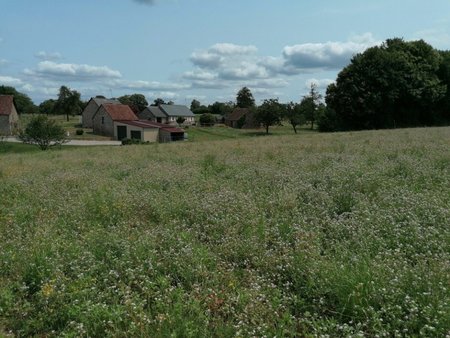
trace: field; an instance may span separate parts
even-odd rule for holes
[[[129,337],[181,336],[185,337],[312,336],[411,336],[446,337],[450,330],[450,128],[420,128],[331,134],[307,133],[253,137],[226,137],[215,142],[197,130],[192,132],[194,142],[115,147],[74,148],[66,146],[43,153],[22,145],[19,152],[14,152],[14,145],[0,153],[0,335],[50,337],[54,336]]]

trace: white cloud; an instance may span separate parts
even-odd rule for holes
[[[219,67],[222,63],[224,58],[217,54],[210,53],[209,51],[198,51],[200,52],[196,52],[192,53],[190,59],[193,64],[199,67],[204,68],[214,69]]]
[[[433,29],[428,29],[417,32],[413,35],[414,39],[422,39],[433,46],[433,47],[446,50],[450,44],[450,34],[446,29],[442,28],[435,28]]]
[[[222,55],[234,55],[241,54],[239,55],[251,54],[257,52],[257,48],[255,46],[251,45],[238,45],[230,43],[218,43],[210,47],[208,51],[211,53]]]
[[[335,82],[334,80],[330,79],[320,79],[312,78],[305,81],[305,88],[308,88],[308,90],[311,86],[311,84],[315,84],[319,89],[325,89],[331,84]]]
[[[83,64],[78,64],[56,63],[52,61],[43,61],[38,63],[36,70],[25,69],[25,74],[43,77],[61,78],[67,80],[90,81],[94,80],[107,79],[121,78],[122,76],[120,72],[116,70],[113,70],[106,66],[94,66]]]
[[[380,41],[376,41],[370,33],[359,36],[354,36],[346,42],[309,43],[287,46],[283,49],[284,67],[288,73],[298,73],[305,69],[338,69],[343,67],[349,63],[352,56],[363,51],[372,46],[380,44]]]
[[[179,97],[180,96],[176,93],[169,91],[162,91],[158,92],[153,92],[149,93],[149,96],[155,98],[161,98],[165,100],[173,100]]]
[[[1,85],[12,86],[21,86],[23,83],[23,81],[17,78],[12,77],[8,76],[0,76],[0,83]]]
[[[42,60],[47,61],[54,61],[59,60],[63,57],[62,56],[61,54],[57,52],[53,52],[39,51],[39,52],[35,54],[35,57]]]
[[[0,59],[0,66],[6,65],[8,62],[6,59]]]
[[[265,67],[247,61],[243,61],[238,65],[233,67],[232,65],[224,69],[219,73],[219,77],[223,79],[231,80],[267,78],[269,75]]]
[[[218,75],[217,73],[208,72],[203,70],[197,70],[193,71],[189,71],[184,73],[183,76],[184,79],[193,80],[199,80],[204,81],[213,80],[217,79]]]

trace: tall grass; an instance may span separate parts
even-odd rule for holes
[[[450,274],[450,128],[433,128],[329,134],[312,134],[235,139],[209,142],[102,148],[65,148],[53,152],[5,153],[0,155],[0,333],[22,336],[401,336],[442,337],[449,334],[450,322],[449,296]]]

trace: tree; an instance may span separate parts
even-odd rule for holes
[[[32,114],[38,112],[38,109],[28,95],[25,94],[17,91],[14,87],[6,86],[1,85],[3,86],[0,86],[0,94],[3,95],[13,95],[14,97],[14,102],[18,113],[21,114]]]
[[[162,98],[159,98],[155,99],[153,103],[150,105],[154,106],[158,106],[162,104],[165,104],[165,102]]]
[[[46,150],[54,146],[60,145],[66,142],[65,133],[64,129],[53,120],[49,119],[46,115],[37,115],[32,117],[30,121],[26,127],[24,131],[20,132],[19,137],[24,143],[33,144],[38,146],[42,150]]]
[[[50,99],[43,101],[39,106],[39,113],[42,114],[50,114],[54,113],[55,109],[56,100],[52,99]]]
[[[401,39],[389,39],[380,46],[369,48],[364,52],[353,57],[350,64],[339,73],[335,84],[329,86],[327,90],[326,103],[335,112],[341,128],[345,130],[390,128],[411,126],[430,125],[438,123],[439,113],[438,105],[445,96],[446,87],[437,74],[443,57],[438,52],[422,40],[406,42]]]
[[[249,88],[245,87],[241,88],[238,93],[236,98],[237,106],[241,108],[250,108],[255,106],[255,101],[253,96]]]
[[[201,105],[199,101],[195,99],[193,100],[192,101],[190,106],[190,110],[193,112],[199,108],[200,108]]]
[[[284,110],[282,105],[278,101],[278,99],[269,99],[264,101],[261,106],[258,107],[256,111],[255,116],[256,121],[264,126],[266,130],[266,134],[270,133],[269,132],[269,127],[275,125],[280,124],[282,118],[284,114]]]
[[[314,127],[314,123],[316,119],[317,111],[319,108],[321,98],[322,100],[322,95],[317,92],[317,85],[311,82],[309,94],[303,97],[300,103],[299,109],[306,119],[308,121],[311,123],[311,129],[315,128]]]
[[[234,108],[234,104],[229,102],[225,103],[216,101],[213,104],[208,106],[209,111],[213,114],[220,115],[224,116],[232,112],[233,108]]]
[[[210,126],[214,125],[215,121],[215,117],[211,114],[209,113],[205,113],[200,116],[199,121],[201,126]]]
[[[133,94],[129,95],[125,95],[118,98],[118,99],[121,103],[129,106],[133,111],[136,114],[142,111],[148,106],[148,102],[143,94]]]
[[[306,120],[304,115],[299,105],[293,102],[289,102],[291,103],[286,104],[284,109],[285,113],[285,117],[289,122],[293,128],[294,132],[297,133],[297,131],[296,127],[305,123]]]
[[[80,93],[65,86],[61,86],[59,91],[58,98],[54,106],[54,112],[57,114],[65,114],[68,122],[69,120],[69,115],[73,116],[81,113],[83,104],[80,98]]]

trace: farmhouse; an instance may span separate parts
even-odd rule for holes
[[[195,115],[190,111],[188,107],[181,105],[171,105],[164,104],[157,106],[150,106],[145,109],[140,113],[138,115],[140,119],[150,120],[151,121],[161,123],[165,123],[175,125],[178,118],[183,118],[184,120],[183,124],[188,125],[195,124]]]
[[[19,117],[16,108],[14,104],[14,97],[11,95],[0,95],[0,135],[9,135],[13,134],[16,130],[18,126]]]
[[[92,119],[93,123],[93,130],[94,134],[104,135],[107,136],[114,137],[116,132],[114,126],[114,121],[131,121],[138,120],[137,116],[136,116],[128,105],[107,103],[101,105],[98,109],[94,115]]]
[[[251,129],[258,128],[259,126],[254,117],[254,113],[251,109],[247,108],[243,108],[237,107],[230,114],[225,117],[224,123],[228,126],[234,128],[238,128]]]
[[[93,128],[93,117],[102,104],[120,104],[120,102],[116,100],[103,98],[104,97],[94,97],[89,100],[89,101],[82,113],[82,127],[85,128]]]
[[[139,140],[145,142],[168,142],[184,140],[184,130],[168,124],[164,124],[147,120],[139,120],[128,105],[116,104],[102,104],[93,117],[93,133],[108,136],[118,140],[129,139]]]

